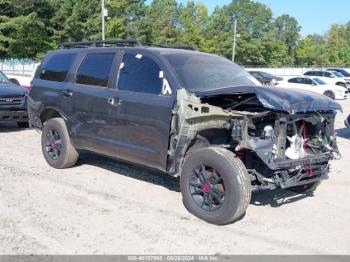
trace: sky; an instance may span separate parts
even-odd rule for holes
[[[301,26],[301,34],[305,36],[312,33],[325,34],[332,24],[337,23],[344,24],[350,21],[350,0],[333,0],[329,1],[325,0],[255,0],[265,4],[272,9],[275,18],[276,17],[282,14],[288,14],[296,18]],[[231,0],[198,0],[195,2],[201,2],[207,5],[210,12],[214,10],[215,6],[227,4],[231,2]],[[179,0],[179,2],[186,3],[188,0]]]

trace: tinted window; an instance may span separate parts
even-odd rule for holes
[[[328,72],[325,72],[324,76],[325,74],[325,77],[331,77],[332,74]]]
[[[127,54],[123,56],[123,61],[120,67],[119,77],[117,86],[119,90],[126,90],[136,92],[148,93],[155,94],[160,94],[161,92],[163,80],[160,77],[160,72],[161,70],[157,64],[150,58],[146,56],[139,54]]]
[[[221,57],[207,54],[193,53],[184,54],[180,53],[181,54],[166,54],[164,55],[175,70],[183,86],[191,92],[199,92],[223,88],[248,85],[253,86],[259,83],[246,71],[234,63]]]
[[[40,68],[41,68],[40,75],[40,79],[59,82],[63,82],[65,79],[73,62],[76,55],[76,54],[72,53],[68,53],[70,54],[63,54],[55,55],[48,59]]]
[[[304,79],[304,84],[311,85],[314,83],[311,79],[305,78]]]
[[[303,84],[303,79],[301,78],[292,78],[294,79],[290,79],[288,82],[292,83]]]
[[[84,59],[78,70],[76,79],[76,83],[87,85],[99,86],[103,87],[107,87],[110,73],[115,54],[111,53],[102,54],[98,53],[99,54],[88,54]]]
[[[0,73],[0,83],[9,83],[9,81],[7,77],[1,72]]]
[[[288,80],[289,83],[298,83],[297,78],[293,78],[293,79]]]
[[[307,72],[303,75],[310,75],[310,76],[314,75],[314,72]]]

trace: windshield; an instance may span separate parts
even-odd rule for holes
[[[320,85],[327,85],[325,84],[327,83],[322,80],[318,78],[314,78],[312,79]]]
[[[337,69],[339,70],[335,70],[338,72],[342,74],[342,75],[346,77],[350,77],[350,73],[343,69]]]
[[[264,72],[258,72],[259,74],[266,78],[273,78],[275,77],[271,74]]]
[[[9,81],[7,77],[1,72],[0,73],[0,84],[5,83],[9,83]]]
[[[338,77],[344,77],[344,75],[336,71],[331,72]]]
[[[184,87],[192,92],[199,92],[228,87],[253,85],[253,86],[257,85],[257,80],[245,70],[228,60],[218,56],[203,54],[194,55],[192,54],[166,54],[165,57],[174,68]]]

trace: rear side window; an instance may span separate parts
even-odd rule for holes
[[[66,54],[61,54],[55,55],[50,58],[41,66],[40,65],[40,70],[38,74],[40,79],[58,82],[62,82],[65,80],[71,66],[74,61],[76,54],[74,53],[70,53]]]
[[[290,83],[298,83],[297,79],[298,80],[297,78],[294,78],[287,81]]]
[[[160,75],[161,70],[155,61],[148,57],[140,54],[124,54],[122,65],[121,63],[120,69],[117,87],[120,90],[124,90],[143,93],[157,94],[161,94],[163,80],[162,82]]]
[[[87,85],[97,86],[102,87],[107,87],[112,65],[115,55],[114,53],[98,53],[96,54],[89,54],[85,57],[78,70],[76,79],[76,83]]]

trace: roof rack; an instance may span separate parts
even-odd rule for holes
[[[187,45],[152,45],[150,46],[165,48],[181,49],[188,50],[197,51],[197,49],[191,46]]]
[[[61,44],[61,48],[67,49],[76,48],[80,48],[99,47],[109,47],[113,46],[120,47],[133,47],[142,46],[142,45],[139,41],[135,40],[128,39],[126,40],[104,40],[92,41],[74,42],[70,42]]]
[[[198,51],[194,47],[185,45],[157,45],[149,44],[143,45],[142,43],[137,40],[129,39],[125,39],[127,40],[104,40],[90,41],[74,42],[62,43],[60,47],[64,49],[81,48],[106,47],[139,47],[143,46],[156,47],[167,48],[180,49]]]

